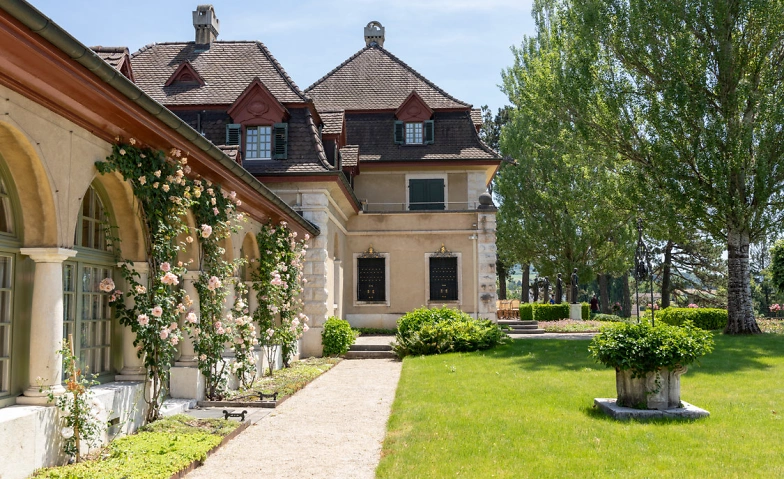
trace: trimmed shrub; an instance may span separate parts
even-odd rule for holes
[[[398,320],[398,331],[393,348],[400,358],[409,355],[423,355],[438,354],[450,352],[464,352],[487,349],[502,343],[506,337],[503,331],[494,323],[488,320],[475,320],[469,315],[459,310],[444,307],[435,309],[420,308],[406,314]]]
[[[583,302],[585,303],[581,303],[581,316],[583,320],[587,320],[591,319],[590,306],[590,305],[591,304]]]
[[[355,340],[358,334],[352,330],[350,324],[346,321],[333,316],[326,320],[322,333],[323,356],[338,356],[346,353]]]
[[[562,319],[569,319],[569,305],[565,303],[561,304],[535,304],[533,311],[534,320],[539,321],[556,321]]]
[[[670,325],[679,326],[683,324],[687,321],[693,322],[695,326],[708,330],[722,329],[726,327],[728,322],[728,314],[727,310],[714,308],[679,308],[669,307],[656,312],[656,319]]]
[[[519,315],[521,321],[533,321],[534,319],[533,304],[529,303],[522,303],[519,308]]]
[[[609,322],[624,322],[623,318],[616,315],[608,314],[603,314],[599,313],[594,315],[591,319],[596,321]]]

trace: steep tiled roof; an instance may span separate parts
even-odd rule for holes
[[[342,166],[347,167],[352,167],[357,165],[359,158],[359,145],[344,145],[340,150],[342,161]]]
[[[383,113],[346,114],[347,142],[359,145],[359,161],[363,163],[377,161],[426,161],[501,160],[500,156],[481,141],[471,121],[469,112],[440,112],[436,111],[434,115],[434,143],[427,145],[394,145],[393,136],[395,117],[391,112]]]
[[[354,55],[306,89],[306,93],[313,99],[319,111],[396,109],[415,90],[431,109],[452,108],[466,108],[471,106],[454,98],[424,77],[402,61],[377,44],[371,44]]]
[[[334,134],[341,134],[343,127],[344,115],[344,111],[319,111],[319,114],[324,124],[322,133],[325,135]]]
[[[97,55],[107,63],[116,69],[119,69],[121,63],[124,57],[129,55],[129,49],[126,47],[112,47],[94,46],[90,47]]]
[[[333,169],[328,163],[321,140],[319,138],[318,131],[309,109],[305,108],[292,108],[288,126],[287,160],[244,161],[243,165],[251,174],[260,175],[273,173],[312,172],[325,172]]]
[[[471,117],[473,124],[474,122],[475,127],[480,127],[483,123],[483,118],[481,109],[472,109],[470,113],[471,113]]]
[[[165,105],[202,105],[206,104],[225,105],[232,104],[254,78],[258,77],[276,98],[282,103],[303,102],[307,100],[305,96],[261,42],[251,41],[215,41],[208,50],[196,50],[194,42],[176,43],[159,43],[146,46],[132,55],[131,60],[137,85],[155,100]],[[194,85],[164,85],[173,72],[185,61],[189,61],[206,83],[204,86]]]

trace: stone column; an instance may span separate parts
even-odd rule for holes
[[[327,288],[328,283],[326,263],[328,257],[327,240],[330,234],[328,209],[330,204],[325,193],[313,193],[311,194],[302,194],[302,216],[319,227],[321,232],[318,236],[311,238],[308,243],[309,247],[305,256],[304,277],[307,281],[303,290],[304,312],[309,318],[309,331],[304,334],[301,342],[300,357],[322,356],[321,331],[332,307],[328,302],[329,295]]]
[[[479,283],[477,302],[479,317],[496,321],[496,252],[496,216],[495,211],[487,210],[478,214],[478,267],[479,271],[476,279]]]
[[[205,379],[198,367],[197,359],[192,340],[188,334],[184,333],[184,337],[181,343],[180,358],[171,369],[170,378],[170,394],[172,398],[204,400],[205,396]],[[200,320],[200,307],[199,296],[194,283],[199,279],[200,271],[189,271],[183,275],[182,284],[185,293],[189,296],[193,303],[187,311],[193,311]]]
[[[145,381],[147,373],[142,358],[138,356],[136,348],[133,343],[136,338],[136,335],[129,326],[123,327],[122,336],[123,342],[122,347],[123,367],[120,372],[114,379],[118,381]],[[137,281],[147,288],[149,275],[149,264],[146,262],[135,262],[131,265],[131,269],[139,274]],[[125,294],[125,305],[130,308],[134,306],[134,300],[127,294]],[[126,291],[130,288],[130,284],[126,284]]]
[[[36,262],[33,287],[30,332],[30,360],[28,376],[29,387],[24,391],[24,395],[17,398],[17,404],[30,405],[53,405],[47,401],[47,396],[50,391],[57,395],[62,395],[65,391],[62,385],[62,356],[56,352],[62,348],[63,334],[63,288],[62,263],[67,259],[75,256],[77,251],[55,247],[53,248],[23,248],[19,251]]]

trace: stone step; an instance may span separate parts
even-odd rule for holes
[[[507,330],[521,330],[538,329],[538,325],[512,325],[510,326],[506,326]]]
[[[524,330],[519,330],[507,331],[507,335],[525,335],[544,334],[546,331],[543,329],[528,329]]]
[[[501,326],[527,325],[532,325],[534,326],[538,325],[538,321],[532,321],[510,320],[499,320],[498,323]]]
[[[361,345],[355,344],[350,346],[349,350],[352,351],[391,351],[392,349],[391,345],[388,344],[384,345]]]
[[[389,350],[360,351],[353,351],[349,350],[344,356],[345,359],[396,359],[397,355],[393,351]]]

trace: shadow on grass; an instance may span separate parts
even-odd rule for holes
[[[701,359],[699,363],[689,369],[697,374],[720,374],[748,370],[764,370],[772,368],[769,360],[773,358],[784,358],[784,335],[772,334],[765,334],[749,336],[734,336],[714,333],[715,344],[714,351]],[[517,341],[483,352],[486,357],[490,358],[515,360],[522,368],[534,371],[552,369],[571,371],[579,371],[586,368],[601,369],[606,368],[591,358],[588,349],[590,341],[561,340],[557,339],[536,339],[538,340]]]

